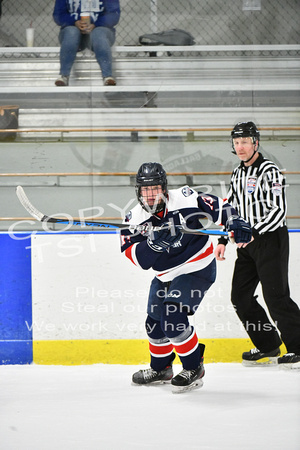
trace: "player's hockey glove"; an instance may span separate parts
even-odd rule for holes
[[[236,215],[230,216],[226,223],[226,227],[227,231],[233,231],[234,233],[234,241],[237,243],[247,243],[251,241],[252,235],[251,228],[250,224],[240,217]]]
[[[183,235],[178,227],[163,226],[161,229],[157,230],[151,232],[147,239],[147,243],[149,247],[153,250],[158,252],[162,252],[166,250],[170,247],[175,245],[181,240]]]

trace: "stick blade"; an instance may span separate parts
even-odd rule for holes
[[[27,211],[29,214],[39,221],[43,221],[42,220],[44,216],[45,215],[35,208],[29,200],[22,186],[17,186],[16,189],[16,194],[19,200],[22,205]]]
[[[202,229],[204,228],[198,229],[191,229],[184,227],[183,227],[181,231],[185,234],[202,235],[222,236],[228,236],[228,232],[222,230],[210,229]]]

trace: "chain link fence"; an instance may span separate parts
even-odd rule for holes
[[[139,36],[143,34],[175,28],[179,28],[190,32],[194,37],[197,45],[235,45],[298,44],[300,40],[299,20],[300,0],[131,0],[120,0],[121,10],[121,19],[117,27],[116,45],[137,45]],[[55,1],[41,0],[2,0],[2,15],[0,19],[0,47],[19,46],[26,46],[26,28],[32,26],[35,30],[35,38],[34,45],[39,47],[58,46],[58,28],[53,21],[52,16]]]

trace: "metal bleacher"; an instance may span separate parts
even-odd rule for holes
[[[58,137],[83,136],[90,132],[92,115],[92,130],[100,136],[108,130],[133,134],[133,131],[156,132],[163,129],[182,130],[194,130],[208,134],[211,128],[215,134],[231,126],[237,117],[254,111],[260,126],[280,128],[280,132],[292,134],[299,123],[299,102],[300,74],[299,45],[283,45],[245,46],[203,46],[181,47],[115,46],[114,51],[114,70],[118,84],[114,87],[103,87],[99,67],[91,53],[79,54],[70,77],[70,86],[63,88],[54,86],[54,82],[59,72],[59,47],[13,48],[0,48],[0,93],[1,103],[19,105],[19,138],[46,137]]]

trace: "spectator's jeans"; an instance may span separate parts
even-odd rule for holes
[[[76,53],[87,48],[91,49],[95,54],[98,63],[101,69],[103,78],[112,76],[112,56],[111,47],[114,43],[115,39],[115,31],[116,30],[104,27],[97,27],[88,35],[81,34],[80,30],[75,26],[67,26],[69,27],[62,28],[59,34],[59,40],[61,45],[60,56],[60,74],[63,76],[69,76],[71,71],[72,66],[76,57]]]

